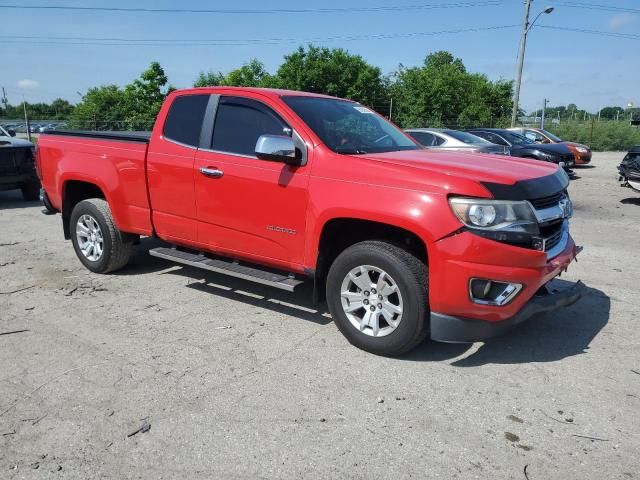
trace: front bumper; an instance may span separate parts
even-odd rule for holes
[[[579,281],[568,288],[550,293],[545,287],[544,292],[537,294],[516,314],[510,318],[499,322],[487,322],[479,320],[453,316],[432,312],[430,318],[431,338],[437,341],[451,343],[471,343],[485,340],[501,334],[530,319],[533,315],[551,312],[560,308],[572,305],[582,297],[586,289],[583,282]]]
[[[503,244],[466,232],[462,232],[433,243],[435,250],[429,251],[429,284],[432,339],[450,342],[470,342],[498,334],[538,313],[571,304],[580,297],[570,293],[565,296],[551,296],[559,302],[537,299],[542,287],[566,270],[580,251],[568,233],[561,246],[553,251],[546,252]],[[501,282],[521,284],[522,288],[510,302],[502,306],[477,304],[469,296],[469,282],[471,278],[483,278]],[[488,332],[481,335],[475,335],[479,332]],[[462,328],[472,324],[477,325]]]

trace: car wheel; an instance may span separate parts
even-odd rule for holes
[[[40,183],[33,183],[25,185],[21,188],[22,196],[25,201],[38,201],[39,199],[40,187]]]
[[[327,278],[327,298],[329,309],[337,326],[350,343],[366,351],[380,355],[393,356],[407,352],[422,342],[428,333],[428,275],[426,265],[411,253],[392,244],[380,241],[365,241],[351,246],[342,252],[331,265]]]
[[[70,220],[70,229],[73,246],[78,257],[85,267],[96,273],[107,273],[123,268],[128,262],[132,251],[134,236],[120,231],[116,227],[107,202],[102,199],[89,199],[79,202],[73,209]]]

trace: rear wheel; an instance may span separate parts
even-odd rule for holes
[[[78,258],[86,268],[96,273],[108,273],[124,267],[128,262],[132,251],[134,236],[120,231],[116,227],[107,202],[102,199],[89,199],[79,202],[73,209],[70,220],[70,228],[73,245]]]
[[[338,256],[331,266],[327,279],[327,295],[328,305],[336,325],[352,344],[371,353],[393,356],[409,351],[423,341],[428,333],[428,321],[427,270],[425,264],[411,253],[394,245],[380,241],[365,241],[349,247]]]

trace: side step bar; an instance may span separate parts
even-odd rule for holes
[[[149,250],[149,254],[152,256],[195,267],[239,278],[261,284],[270,286],[291,292],[304,281],[295,278],[291,275],[279,273],[264,269],[242,265],[235,261],[223,258],[211,258],[201,254],[196,254],[183,251],[172,248],[160,247]]]

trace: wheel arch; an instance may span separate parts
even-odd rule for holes
[[[410,230],[388,223],[359,218],[347,217],[338,217],[331,219],[324,223],[318,240],[318,255],[315,263],[314,276],[314,301],[318,302],[325,298],[325,279],[330,266],[338,255],[347,248],[357,243],[368,240],[376,240],[383,241],[393,244],[410,252],[428,266],[428,250],[426,242],[418,235]]]
[[[80,201],[92,198],[101,198],[109,202],[104,190],[98,184],[91,181],[72,179],[66,179],[62,185],[62,194],[61,209],[63,224],[64,238],[68,241],[71,237],[70,227],[69,223],[73,209]]]

